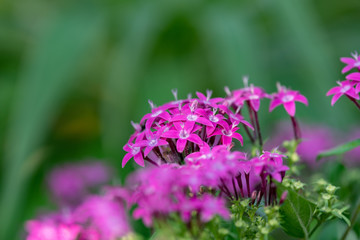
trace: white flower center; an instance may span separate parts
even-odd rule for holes
[[[358,61],[354,63],[355,68],[356,67],[360,67],[360,61]]]
[[[209,120],[216,123],[217,122],[219,121],[219,118],[213,115],[211,115],[210,117],[209,115]]]
[[[342,93],[346,93],[349,89],[350,91],[351,86],[349,85],[345,85],[345,86],[341,88],[340,92]]]
[[[224,129],[223,128],[222,133],[226,136],[231,137],[232,135],[232,131],[227,131]]]
[[[289,102],[294,100],[294,96],[292,95],[286,95],[282,97],[282,102]]]
[[[156,146],[158,142],[157,139],[153,139],[149,141],[149,146],[154,147],[152,146]]]
[[[249,98],[251,100],[255,100],[259,99],[259,95],[257,95],[253,94],[255,95],[250,95]]]
[[[182,129],[179,134],[179,137],[182,139],[186,139],[191,135],[184,129]]]
[[[192,121],[196,121],[198,118],[198,116],[194,114],[190,114],[187,116],[187,120]]]
[[[140,151],[140,147],[133,147],[132,150],[132,155],[135,155],[139,153]]]

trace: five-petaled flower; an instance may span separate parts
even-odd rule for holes
[[[357,52],[351,54],[353,58],[345,57],[339,59],[344,63],[348,65],[346,66],[342,69],[342,73],[345,73],[349,71],[354,68],[357,68],[360,72],[360,57]]]
[[[300,102],[308,106],[308,102],[306,97],[302,95],[297,91],[289,90],[279,84],[278,85],[278,93],[273,94],[269,109],[270,112],[275,108],[280,105],[283,104],[284,107],[287,112],[290,116],[294,117],[296,109],[295,102],[296,101]]]
[[[330,95],[334,95],[332,99],[331,103],[332,107],[338,99],[343,95],[345,95],[353,99],[355,99],[359,100],[359,96],[355,88],[354,87],[355,85],[356,84],[349,80],[345,80],[347,81],[337,82],[339,85],[339,86],[331,88],[327,93],[326,95],[328,96]]]

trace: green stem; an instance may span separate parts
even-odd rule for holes
[[[352,228],[355,223],[356,220],[358,215],[359,215],[360,211],[360,202],[359,202],[352,217],[350,226],[348,226],[348,227],[344,233],[341,239],[341,240],[345,240],[348,234]]]

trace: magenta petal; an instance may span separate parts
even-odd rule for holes
[[[355,59],[347,57],[344,57],[340,58],[341,61],[346,64],[353,64],[355,61]]]
[[[255,100],[250,100],[250,103],[253,108],[256,112],[258,112],[260,105],[260,100],[258,99],[253,99]]]
[[[343,74],[349,71],[353,68],[353,65],[349,65],[345,66],[342,70],[342,72]]]
[[[199,145],[203,145],[203,141],[202,140],[199,136],[195,134],[191,134],[187,139],[188,140],[195,143]]]
[[[356,86],[356,90],[355,88],[357,94],[358,93],[360,92],[360,84],[359,82]]]
[[[282,104],[282,102],[277,98],[273,99],[272,99],[271,103],[270,101],[269,112],[272,112],[273,109]]]
[[[223,135],[222,138],[222,143],[225,145],[230,145],[232,141],[232,137],[226,136]]]
[[[127,153],[124,157],[122,161],[122,167],[123,169],[126,164],[133,156],[131,153]]]
[[[195,123],[194,121],[188,121],[186,122],[185,123],[185,127],[184,128],[189,131],[191,132],[193,130]]]
[[[197,122],[207,126],[213,126],[213,124],[208,120],[202,117],[200,117],[195,121]]]
[[[181,153],[181,151],[182,153],[186,145],[187,141],[186,139],[178,139],[177,141],[176,148],[177,146],[177,151]]]
[[[295,106],[295,102],[291,101],[293,102],[288,102],[283,104],[285,109],[290,116],[294,116],[295,114],[296,107]]]
[[[144,161],[141,150],[139,153],[134,156],[134,159],[137,164],[143,167],[144,167]]]
[[[242,135],[236,132],[232,134],[233,137],[240,141],[241,145],[243,145],[243,137],[241,136]]]
[[[342,93],[337,93],[339,94],[335,94],[332,99],[331,102],[332,107],[336,102],[342,95]]]
[[[355,99],[359,99],[359,96],[354,88],[351,88],[350,90],[346,92],[346,96],[347,95]]]
[[[254,127],[248,122],[244,120],[241,120],[240,122],[247,126],[254,131]]]
[[[205,95],[204,94],[200,92],[196,92],[197,97],[202,100],[206,100],[207,99]]]
[[[148,147],[145,148],[144,152],[144,156],[146,156],[150,153],[153,148],[153,147],[148,146]]]
[[[304,103],[306,105],[308,105],[308,101],[306,97],[302,95],[300,95],[300,94],[296,96],[295,99],[297,101]]]
[[[164,140],[160,139],[159,138],[157,146],[169,145],[168,144],[168,142]]]
[[[149,118],[146,122],[145,127],[147,129],[151,129],[152,126],[154,121],[155,121],[156,118],[157,117],[153,118],[155,117],[153,117]]]
[[[163,112],[158,116],[165,120],[169,121],[171,118],[170,114],[167,112],[165,111]]]
[[[178,116],[173,116],[175,117],[171,118],[171,122],[178,121],[186,121],[186,116],[184,115],[176,115]]]
[[[280,182],[282,181],[282,178],[280,173],[276,172],[276,173],[271,174],[272,178],[277,181]]]
[[[167,131],[161,134],[163,135],[160,136],[167,138],[179,138],[179,132],[175,130],[170,130],[168,131]]]
[[[360,73],[358,72],[354,72],[356,73],[351,73],[345,77],[347,78],[345,79],[349,80],[360,81]]]
[[[341,89],[341,87],[337,87],[339,86],[335,87],[334,87],[329,90],[326,95],[327,96],[334,95],[332,94],[337,94]]]

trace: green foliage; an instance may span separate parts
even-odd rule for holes
[[[357,139],[338,146],[334,148],[327,151],[321,153],[317,156],[317,160],[318,160],[322,158],[337,155],[341,155],[355,148],[360,146],[360,139]]]
[[[314,218],[314,216],[316,205],[310,201],[306,199],[294,191],[293,190],[280,187],[279,189],[280,193],[285,191],[289,191],[287,197],[284,203],[280,208],[281,221],[281,225],[284,229],[286,233],[292,236],[299,238],[303,238],[308,239],[310,234],[310,230],[311,224]]]

